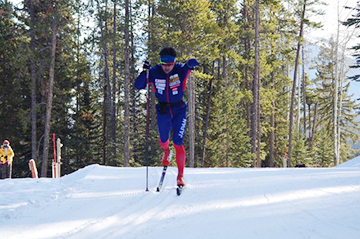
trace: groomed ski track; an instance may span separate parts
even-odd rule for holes
[[[173,167],[168,168],[161,192],[155,192],[163,167],[149,167],[149,192],[145,191],[145,168],[126,168],[91,165],[59,179],[9,179],[0,181],[0,238],[14,239],[83,238],[142,238],[153,239],[170,238],[175,239],[194,238],[295,239],[305,238],[350,239],[360,238],[360,167],[312,168],[291,168],[287,169],[275,168],[248,169],[228,168],[198,169],[185,168],[186,189],[181,196],[176,196],[176,181],[177,169]]]

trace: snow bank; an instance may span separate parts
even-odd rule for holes
[[[162,168],[156,167],[149,167],[149,192],[145,191],[145,178],[146,168],[126,168],[91,165],[59,179],[12,179],[0,180],[0,238],[13,239],[101,238],[112,239],[124,238],[129,239],[138,238],[157,239],[161,238],[184,239],[200,238],[288,239],[353,239],[360,238],[360,184],[360,168],[356,167],[267,169],[252,169],[226,168],[198,169],[186,168],[185,174],[186,188],[181,196],[177,196],[175,189],[177,168],[169,167],[161,193],[155,192]]]
[[[358,156],[350,160],[338,165],[337,167],[360,167],[360,156]]]

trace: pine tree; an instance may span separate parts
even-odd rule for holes
[[[30,95],[26,88],[30,82],[26,80],[28,75],[26,67],[26,60],[24,56],[26,53],[26,45],[25,30],[18,20],[18,15],[14,10],[12,4],[8,1],[0,1],[0,90],[0,144],[5,139],[9,140],[15,152],[16,156],[13,163],[19,170],[13,173],[13,177],[24,176],[23,170],[29,168],[22,162],[21,157],[24,152],[29,151],[30,144],[25,143],[29,138],[30,132],[27,127],[28,119],[27,109],[31,108],[29,99]]]
[[[359,1],[355,7],[348,7],[346,8],[354,10],[357,12],[350,17],[344,22],[343,21],[343,25],[350,27],[350,26],[354,26],[355,28],[359,28],[360,26],[360,4]],[[360,48],[360,44],[357,45],[352,47],[351,50],[352,48],[355,52],[356,53],[352,55],[354,56],[356,60],[354,65],[351,66],[351,68],[360,68],[360,54],[359,52]],[[357,74],[348,78],[357,81],[359,81],[360,74]]]
[[[323,45],[320,52],[317,63],[317,77],[315,82],[317,85],[316,92],[318,97],[319,109],[318,114],[320,118],[318,127],[322,129],[323,128],[327,130],[326,132],[322,132],[323,135],[327,134],[327,137],[334,138],[334,118],[338,118],[338,125],[340,128],[339,132],[341,133],[340,138],[340,148],[342,153],[344,148],[348,148],[348,140],[356,140],[358,136],[356,133],[357,124],[355,121],[356,114],[353,109],[358,107],[359,104],[355,103],[347,93],[349,84],[343,86],[340,92],[335,90],[335,81],[339,79],[335,76],[337,72],[334,67],[335,66],[334,51],[334,45],[331,40],[329,46]],[[333,94],[337,93],[342,106],[343,107],[339,108],[341,117],[339,115],[335,115],[334,104],[340,104],[334,100],[337,98]],[[334,144],[331,148],[333,159],[335,158]],[[336,165],[336,161],[333,160],[333,165]],[[345,153],[344,160],[348,154],[348,153]],[[319,138],[318,141],[323,140]]]

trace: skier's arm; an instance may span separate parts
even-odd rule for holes
[[[199,65],[199,62],[195,59],[189,59],[186,63],[182,64],[181,69],[181,73],[185,82],[186,82],[187,77],[194,68],[195,66]],[[187,84],[184,84],[184,88],[185,86]],[[185,87],[184,90],[185,92]]]
[[[2,147],[0,145],[0,165],[3,163],[5,163],[5,153]]]
[[[140,75],[136,78],[135,83],[134,85],[136,89],[144,89],[146,86],[147,82],[148,72],[150,68],[151,67],[149,62],[147,61],[145,61],[143,65],[143,70]]]
[[[199,64],[199,62],[195,59],[189,59],[186,64],[189,68],[191,70],[193,70],[195,66],[198,66]]]
[[[7,160],[9,164],[13,164],[12,163],[14,155],[14,152],[10,146],[9,148],[8,155],[7,156]]]
[[[146,83],[146,73],[144,70],[136,79],[134,84],[135,88],[140,90],[141,89],[145,89],[147,81]]]

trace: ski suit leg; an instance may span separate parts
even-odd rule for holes
[[[4,164],[6,165],[6,172],[5,176],[6,178],[10,178],[10,169],[11,165],[8,163]]]
[[[177,185],[181,185],[185,186],[185,184],[183,180],[183,176],[186,159],[186,152],[184,146],[185,145],[178,145],[174,144],[174,145],[176,152],[176,161],[178,169],[177,184]]]
[[[168,140],[170,136],[171,126],[171,122],[172,118],[169,112],[166,112],[162,114],[161,115],[157,109],[157,121],[158,131],[160,138],[160,142],[162,143],[166,143]]]
[[[9,164],[6,163],[4,164],[2,164],[1,167],[1,179],[3,179],[7,178],[7,165]]]
[[[174,145],[176,152],[176,161],[178,169],[177,185],[181,185],[185,186],[185,182],[183,181],[183,177],[184,169],[186,161],[186,152],[183,143],[183,138],[185,133],[186,127],[186,106],[182,107],[180,107],[173,110],[174,114],[173,120],[172,121],[173,135],[173,139]]]
[[[169,156],[170,152],[169,147],[169,139],[165,142],[163,143],[159,137],[159,141],[160,145],[162,148],[164,152],[163,156],[162,161],[163,166],[168,166],[170,165]]]
[[[172,118],[169,112],[166,112],[162,113],[161,115],[157,109],[157,123],[159,135],[160,136],[159,141],[160,145],[162,148],[164,152],[163,156],[162,161],[163,166],[169,166],[170,162],[168,158],[170,153],[169,148],[169,140],[171,128],[171,118]]]
[[[186,106],[181,107],[173,108],[172,128],[173,130],[173,140],[174,144],[178,145],[182,145],[183,144],[183,140],[186,129]]]

